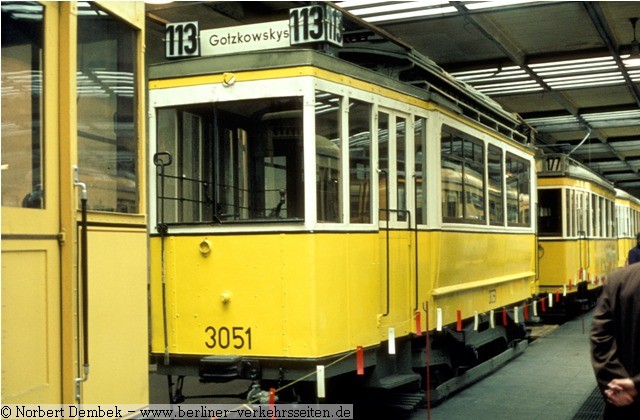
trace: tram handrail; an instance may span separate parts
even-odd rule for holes
[[[87,187],[85,183],[79,181],[78,174],[78,165],[73,165],[74,177],[74,186],[80,188],[81,194],[81,233],[80,244],[81,242],[80,256],[82,284],[82,309],[81,313],[82,321],[82,341],[83,345],[82,354],[78,359],[83,361],[83,373],[78,372],[78,376],[75,380],[76,386],[76,399],[79,404],[81,401],[81,383],[87,382],[89,373],[89,345],[88,340],[89,336],[88,329],[88,270],[87,219],[87,204],[88,198]],[[78,364],[78,371],[81,369]]]
[[[169,362],[169,349],[168,330],[166,296],[166,288],[165,257],[165,241],[168,231],[168,227],[165,222],[164,217],[165,213],[164,208],[164,198],[161,201],[156,230],[161,234],[161,267],[162,289],[163,334],[164,346],[164,362],[166,366]],[[153,157],[153,161],[160,173],[158,175],[161,180],[159,188],[160,192],[156,195],[164,197],[165,182],[165,167],[171,165],[172,161],[172,155],[168,152],[164,151],[155,153]]]

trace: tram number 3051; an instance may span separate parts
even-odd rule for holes
[[[209,349],[217,348],[226,349],[231,346],[236,349],[241,349],[246,348],[250,350],[252,348],[251,335],[251,328],[239,327],[222,327],[216,328],[212,326],[208,326],[204,329],[207,336],[205,344]]]
[[[341,12],[325,4],[320,4],[292,9],[289,11],[290,45],[318,42],[329,42],[342,47],[343,37],[342,16]]]

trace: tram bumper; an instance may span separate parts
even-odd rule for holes
[[[261,366],[259,360],[252,360],[239,356],[197,356],[171,355],[167,363],[165,363],[164,356],[159,354],[153,354],[151,360],[156,366],[156,373],[161,375],[178,376],[198,376],[201,382],[210,383],[208,382],[222,383],[231,381],[237,379],[253,379],[260,378],[262,374]]]
[[[199,376],[201,382],[212,382],[219,383],[231,381],[237,379],[252,379],[260,377],[260,364],[256,361],[249,361],[237,356],[206,356],[200,359],[199,368]]]

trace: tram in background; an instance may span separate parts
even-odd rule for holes
[[[453,79],[428,59],[392,40],[372,43],[355,41],[344,46],[312,43],[179,59],[149,67],[149,128],[151,257],[151,353],[159,374],[167,375],[172,402],[184,401],[181,386],[186,375],[208,383],[240,379],[254,380],[248,398],[264,398],[272,386],[282,402],[322,397],[319,364],[327,383],[326,398],[336,398],[341,389],[369,388],[391,390],[427,384],[422,375],[430,364],[431,386],[440,398],[465,383],[461,374],[516,345],[526,337],[522,307],[535,293],[536,220],[530,208],[536,201],[534,154],[523,122],[471,88]],[[235,37],[258,29],[249,26],[228,28]],[[193,33],[193,22],[188,30],[171,25],[173,35]],[[316,4],[310,15],[335,12]],[[227,39],[218,31],[199,39]],[[288,21],[268,23],[272,27],[289,29]],[[431,333],[431,346],[425,346],[425,332]]]
[[[145,15],[143,2],[32,2],[4,1],[0,4],[2,15],[2,403],[8,404],[75,404],[114,403],[147,405],[148,401],[147,250],[144,52]]]
[[[615,201],[616,217],[617,254],[618,255],[617,264],[618,268],[627,265],[628,251],[637,245],[637,234],[640,233],[640,199],[637,198],[620,189],[616,189],[616,197]]]
[[[539,293],[544,298],[561,292],[564,298],[554,306],[555,297],[548,297],[547,303],[548,309],[540,315],[544,317],[575,314],[595,304],[605,278],[617,267],[618,248],[615,230],[616,213],[615,209],[616,191],[612,183],[590,169],[566,155],[556,154],[545,154],[537,160],[538,188]]]

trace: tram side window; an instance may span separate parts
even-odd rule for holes
[[[597,196],[595,194],[591,194],[591,206],[590,211],[591,215],[590,220],[591,218],[591,225],[592,229],[591,232],[591,236],[595,237],[598,236],[598,218],[597,214],[598,204]]]
[[[614,219],[612,213],[613,215],[612,208],[612,201],[608,199],[605,199],[606,215],[606,237],[610,238],[613,237],[613,221]]]
[[[444,126],[442,129],[441,144],[442,213],[444,221],[452,222],[481,223],[485,221],[484,149],[481,142],[453,128]]]
[[[502,150],[494,145],[488,145],[488,177],[489,183],[488,187],[489,193],[489,214],[491,224],[498,225],[502,225],[504,222],[504,200],[503,181],[504,175]]]
[[[598,227],[599,225],[597,236],[600,237],[604,237],[605,235],[606,228],[605,223],[605,214],[606,210],[604,205],[604,201],[603,197],[599,197],[597,198],[598,202]]]
[[[576,216],[575,195],[575,191],[572,189],[567,189],[566,192],[567,219],[567,237],[576,237]]]
[[[341,115],[341,97],[333,94],[317,91],[315,95],[316,149],[316,170],[317,218],[318,222],[342,222],[342,193],[341,168],[342,156],[340,131]]]
[[[632,237],[635,232],[636,232],[635,227],[635,220],[636,212],[633,208],[629,208],[628,213],[626,226],[627,228],[627,234]]]
[[[158,123],[157,150],[172,153],[172,164],[166,167],[164,179],[158,179],[158,208],[164,204],[166,223],[217,223],[251,221],[298,220],[304,218],[304,203],[302,125],[302,102],[300,98],[278,98],[215,103],[196,107],[181,107],[158,110]],[[161,196],[163,182],[165,194]]]
[[[584,200],[585,204],[585,218],[587,223],[585,224],[587,225],[586,230],[586,235],[589,236],[589,237],[593,235],[593,227],[592,225],[593,223],[591,215],[592,211],[592,206],[591,202],[590,195],[587,193]]]
[[[384,209],[389,209],[391,204],[387,202],[388,192],[390,185],[390,159],[389,122],[390,118],[389,114],[383,112],[379,112],[378,117],[378,169],[385,175],[379,177],[379,220],[383,221],[391,218],[388,210],[382,210]]]
[[[617,235],[615,234],[616,228],[616,219],[614,215],[615,209],[615,202],[611,200],[607,200],[609,201],[609,215],[610,213],[609,222],[609,237],[614,237]]]
[[[506,163],[506,167],[507,175],[506,179],[507,191],[507,218],[509,226],[530,226],[531,222],[530,195],[531,171],[530,163],[507,152]]]
[[[371,158],[371,147],[372,143],[371,130],[371,118],[372,108],[370,104],[352,99],[349,103],[348,123],[349,127],[349,155],[350,223],[372,223]]]
[[[616,226],[616,236],[621,237],[626,236],[626,228],[627,216],[626,211],[627,209],[621,206],[616,205],[616,218],[618,222]]]
[[[587,226],[586,220],[588,219],[588,215],[586,209],[585,202],[588,201],[588,196],[586,192],[579,191],[575,191],[574,196],[575,194],[575,214],[576,234],[583,237],[587,235],[586,224]]]
[[[406,197],[407,192],[406,183],[406,133],[406,118],[396,117],[396,175],[397,203],[396,205],[398,210],[400,210],[397,214],[397,221],[407,221],[407,216],[405,212],[407,208]]]
[[[421,117],[416,117],[414,125],[414,136],[415,172],[416,223],[421,224],[426,224],[426,194],[425,190],[426,186],[425,172],[426,164],[426,126],[427,120]]]
[[[99,9],[89,2],[82,6],[91,9],[91,13],[80,13],[78,17],[78,66],[77,70],[78,146],[79,177],[86,184],[89,191],[88,208],[93,210],[128,213],[137,213],[139,209],[138,125],[136,108],[137,100],[135,93],[136,59],[136,31],[118,19]]]
[[[44,142],[42,131],[43,121],[42,111],[43,85],[43,6],[36,2],[6,2],[1,3],[2,18],[1,59],[2,89],[1,104],[2,131],[1,152],[1,206],[37,208],[44,208],[45,183],[43,154]]]
[[[542,189],[538,191],[539,213],[539,232],[540,236],[562,236],[562,219],[563,215],[562,208],[561,189]]]

